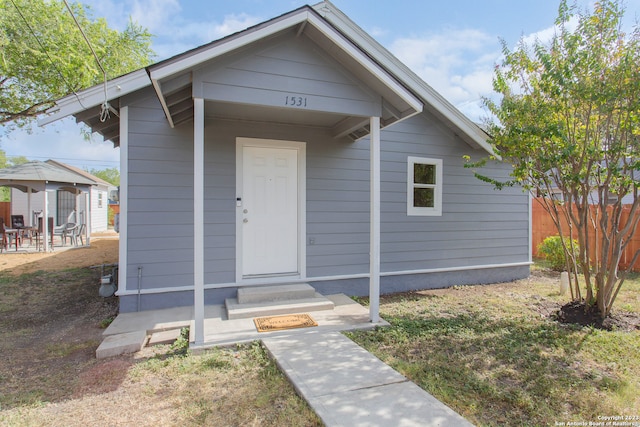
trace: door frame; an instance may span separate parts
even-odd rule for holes
[[[306,276],[306,142],[269,139],[241,137],[236,137],[236,259],[236,283],[253,284],[283,282],[290,282],[294,280],[304,280]],[[238,199],[243,200],[243,179],[244,175],[243,154],[244,147],[274,148],[297,149],[298,173],[298,198],[297,202],[298,220],[297,228],[298,240],[298,253],[297,258],[298,269],[297,273],[284,275],[280,274],[246,277],[244,276],[242,263],[243,259],[243,208],[242,203],[238,203]]]

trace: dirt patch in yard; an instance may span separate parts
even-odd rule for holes
[[[554,317],[561,323],[574,324],[585,326],[591,326],[599,329],[629,331],[640,329],[640,318],[637,314],[619,310],[613,313],[603,320],[596,306],[588,307],[583,303],[573,301],[562,306],[557,312]]]
[[[117,297],[103,298],[98,296],[100,269],[85,268],[105,263],[109,264],[118,262],[118,240],[111,238],[95,238],[89,247],[58,250],[48,253],[0,253],[0,352],[3,356],[0,360],[0,387],[3,391],[0,401],[0,409],[42,401],[58,401],[72,395],[77,388],[82,388],[83,372],[96,363],[95,350],[102,338],[101,323],[117,315]],[[27,383],[30,389],[29,393],[23,392]]]
[[[79,268],[118,262],[118,248],[119,242],[117,234],[110,232],[92,235],[91,247],[63,248],[56,247],[54,252],[15,253],[10,250],[0,253],[0,271],[16,276],[26,273],[30,273],[42,270],[47,271],[59,271],[74,268]]]

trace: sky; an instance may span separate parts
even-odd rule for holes
[[[512,49],[521,38],[547,40],[553,33],[553,25],[560,0],[334,0],[331,2],[408,66],[450,102],[474,121],[479,121],[487,114],[480,103],[483,96],[491,96],[493,71],[501,56],[501,39]],[[154,35],[152,46],[157,55],[154,60],[159,61],[288,12],[306,4],[314,4],[318,1],[275,0],[83,0],[93,10],[93,17],[104,17],[110,27],[122,30],[130,19],[145,27]],[[19,130],[4,136],[0,130],[0,147],[9,157],[24,156],[31,160],[45,160],[51,158],[85,169],[119,168],[119,150],[96,133],[90,142],[83,138],[80,127],[72,117],[34,130],[31,134]],[[626,21],[629,28],[640,13],[640,0],[626,0]],[[591,9],[593,0],[577,0],[578,7]]]

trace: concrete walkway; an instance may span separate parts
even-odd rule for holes
[[[283,337],[266,338],[262,340],[266,348],[300,394],[310,405],[328,427],[418,426],[423,427],[439,426],[466,427],[472,425],[458,414],[339,332],[313,332]]]
[[[369,310],[342,294],[326,296],[335,303],[335,309],[311,312],[312,317],[318,322],[318,327],[258,333],[252,319],[228,320],[223,306],[205,306],[205,344],[191,347],[196,352],[207,348],[261,340],[276,362],[300,394],[310,405],[327,426],[369,427],[378,426],[418,426],[422,427],[443,426],[467,427],[472,425],[452,410],[339,332],[374,327],[369,321]],[[123,347],[135,352],[144,345],[148,336],[164,331],[175,331],[190,325],[193,335],[193,306],[133,313],[120,313],[104,333],[105,339],[96,352],[97,357],[108,357],[123,353]],[[389,325],[384,320],[377,325]]]

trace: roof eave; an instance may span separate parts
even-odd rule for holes
[[[240,48],[288,29],[303,24],[311,24],[329,40],[349,55],[353,60],[358,62],[368,72],[385,85],[407,104],[411,110],[407,116],[422,112],[424,107],[422,100],[408,89],[366,52],[361,51],[359,46],[343,34],[311,7],[306,6],[267,22],[232,35],[200,50],[187,52],[183,57],[177,56],[166,62],[152,65],[148,67],[149,76],[169,123],[173,124],[168,105],[162,89],[162,80],[172,78],[198,66],[198,65]]]
[[[56,105],[47,111],[47,115],[38,120],[38,125],[43,126],[88,109],[102,104],[103,102],[112,100],[141,89],[151,84],[149,77],[145,69],[140,69],[127,74],[108,81],[107,80],[106,97],[104,84],[99,84],[76,93],[67,96],[55,102]]]
[[[329,1],[323,1],[312,6],[322,17],[333,25],[348,38],[371,56],[377,59],[382,66],[399,80],[403,82],[429,106],[443,118],[447,120],[460,131],[460,137],[469,144],[483,149],[491,155],[497,156],[487,138],[486,133],[478,126],[426,83],[410,69],[356,24]]]

